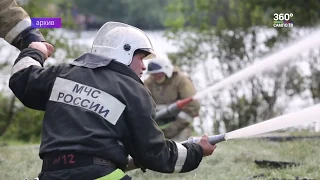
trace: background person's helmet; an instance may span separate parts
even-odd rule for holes
[[[147,74],[151,74],[158,73],[162,72],[165,73],[168,78],[171,78],[173,73],[174,67],[169,59],[163,54],[161,55],[157,54],[155,58],[150,59],[148,65],[147,70]]]
[[[155,57],[153,47],[151,42],[147,35],[141,30],[135,27],[131,26],[127,24],[116,22],[107,22],[100,28],[93,42],[91,53],[110,58],[114,59],[119,62],[128,65],[132,62],[133,55],[136,50],[142,50],[151,53],[143,59],[148,59],[154,57]]]

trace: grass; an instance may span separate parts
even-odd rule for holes
[[[195,179],[213,179],[224,180],[265,179],[291,179],[293,180],[298,178],[320,179],[320,139],[302,139],[293,141],[279,142],[274,142],[258,139],[243,139],[239,140],[232,140],[225,142],[219,143],[217,148],[212,156],[204,158],[202,162],[198,168],[192,172],[180,174],[164,174],[153,172],[149,170],[145,173],[140,170],[135,170],[127,173],[134,179],[145,180],[158,180],[162,179],[171,180],[179,180],[184,179],[188,180]],[[2,179],[24,179],[29,178],[29,180],[37,176],[41,168],[41,162],[38,156],[38,146],[22,145],[24,146],[12,146],[0,147],[0,167]],[[299,166],[283,169],[261,168],[254,163],[254,160],[286,161],[299,163]],[[255,176],[262,176],[259,178],[252,178]]]
[[[0,147],[3,146],[10,146],[23,145],[27,145],[28,143],[21,141],[13,140],[9,140],[11,141],[3,140],[1,137],[0,140]]]

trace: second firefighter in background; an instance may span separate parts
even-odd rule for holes
[[[170,60],[164,55],[157,55],[157,58],[151,59],[148,64],[147,70],[147,74],[151,75],[144,81],[146,86],[150,91],[154,100],[157,105],[157,111],[158,111],[179,100],[186,98],[191,97],[196,94],[196,90],[192,82],[189,77],[176,66],[173,66]],[[177,116],[167,117],[158,121],[157,122],[161,129],[164,133],[166,138],[175,140],[176,141],[182,141],[187,139],[192,136],[193,128],[192,126],[194,117],[198,116],[200,108],[200,103],[197,101],[193,101],[185,106],[182,110]]]

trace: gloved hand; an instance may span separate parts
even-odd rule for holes
[[[39,30],[40,29],[29,27],[23,31],[13,40],[11,44],[17,48],[21,51],[26,48],[33,42],[45,42],[45,40],[43,36]]]

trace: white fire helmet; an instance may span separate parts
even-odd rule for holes
[[[133,55],[136,50],[141,50],[151,53],[143,59],[149,59],[155,57],[153,47],[151,42],[147,35],[141,30],[137,28],[124,23],[116,22],[107,22],[100,28],[93,42],[91,53],[110,58],[114,59],[119,62],[129,66],[132,61]]]
[[[171,62],[166,55],[162,54],[157,54],[155,58],[150,59],[148,65],[147,70],[147,74],[152,74],[161,72],[165,73],[168,78],[171,78],[173,73],[174,67]]]

